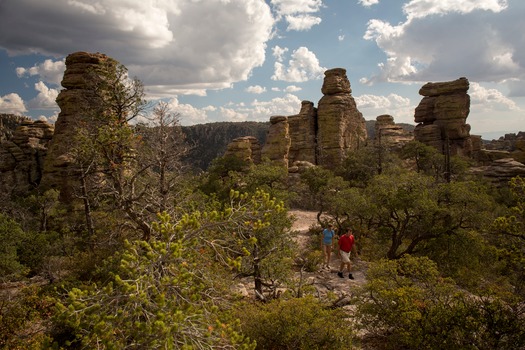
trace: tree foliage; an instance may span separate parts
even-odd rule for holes
[[[486,297],[477,297],[469,294],[456,287],[453,280],[441,278],[436,265],[428,258],[406,255],[400,259],[379,261],[371,266],[367,273],[368,281],[359,293],[357,305],[357,312],[360,325],[369,332],[372,337],[381,339],[386,349],[397,349],[401,348],[412,349],[501,349],[520,348],[525,345],[524,321],[521,315],[519,302],[507,302],[494,296]]]

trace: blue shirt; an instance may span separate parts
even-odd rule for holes
[[[323,230],[323,244],[328,245],[332,244],[335,233],[334,231],[327,228]]]

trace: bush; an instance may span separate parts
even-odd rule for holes
[[[340,309],[331,309],[313,297],[308,297],[285,300],[277,300],[264,304],[253,303],[241,305],[237,312],[241,322],[242,333],[257,342],[257,349],[341,349],[350,347],[354,335],[344,310]]]
[[[28,269],[21,263],[18,254],[18,250],[21,246],[26,234],[16,222],[4,215],[0,213],[0,242],[3,242],[0,246],[0,279],[5,280],[15,280],[21,278],[26,274]]]
[[[367,272],[368,281],[359,294],[357,305],[357,318],[360,326],[367,331],[371,338],[380,339],[384,349],[516,349],[525,347],[525,321],[520,315],[519,301],[505,302],[493,296],[485,298],[461,291],[451,280],[440,277],[435,263],[427,258],[418,258],[407,255],[398,260],[383,260],[372,265]]]

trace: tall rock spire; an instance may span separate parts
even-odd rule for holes
[[[349,152],[353,151],[363,146],[366,142],[367,138],[366,123],[361,112],[357,108],[355,101],[351,94],[351,90],[350,83],[347,77],[345,68],[335,68],[326,71],[323,85],[321,90],[324,95],[319,101],[317,113],[318,119],[317,150],[317,158],[318,164],[332,169],[339,165]]]

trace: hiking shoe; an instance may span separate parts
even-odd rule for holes
[[[343,278],[343,273],[342,272],[338,272],[337,275],[341,278]]]
[[[348,278],[354,280],[354,278],[352,274],[350,273],[348,276]],[[340,277],[342,277],[341,275]]]

